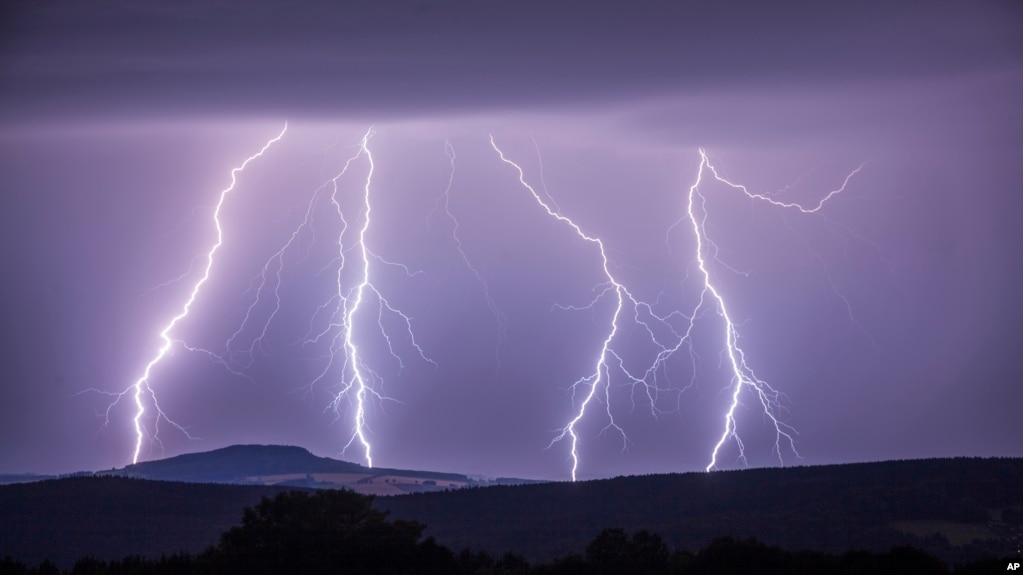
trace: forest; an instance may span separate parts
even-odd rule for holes
[[[218,543],[197,554],[182,553],[156,558],[128,557],[110,562],[86,556],[78,559],[70,569],[61,570],[49,560],[32,567],[8,557],[0,560],[0,574],[61,574],[81,575],[106,574],[263,574],[294,573],[499,575],[524,574],[688,574],[735,573],[749,571],[768,574],[811,573],[937,574],[988,573],[999,566],[1004,570],[1007,559],[990,559],[950,568],[939,559],[912,547],[900,546],[883,553],[852,551],[839,555],[809,551],[787,551],[749,539],[718,538],[699,551],[671,549],[659,535],[645,531],[629,533],[620,528],[604,528],[580,553],[563,556],[548,562],[530,563],[522,556],[511,552],[495,557],[483,551],[462,550],[459,554],[430,538],[423,538],[424,525],[414,521],[388,519],[388,513],[372,507],[373,498],[346,490],[284,491],[245,510],[239,524],[223,532]]]
[[[372,498],[341,491],[298,488],[285,485],[233,485],[163,481],[112,476],[79,476],[0,487],[0,557],[8,556],[4,568],[17,573],[32,569],[87,572],[130,572],[131,564],[158,571],[223,572],[231,559],[237,536],[226,534],[249,525],[279,497],[285,509],[300,502],[298,492],[325,507],[330,502],[317,497],[349,498],[339,515],[358,509],[379,528],[380,541],[400,542],[404,551],[386,551],[385,558],[415,557],[416,573],[437,561],[448,572],[508,572],[513,564],[528,572],[556,568],[566,572],[593,572],[597,563],[613,562],[613,557],[628,557],[629,564],[657,564],[653,572],[699,572],[699,563],[726,548],[729,555],[749,555],[786,565],[784,571],[828,572],[852,561],[886,561],[908,556],[936,558],[943,569],[1018,556],[1023,534],[1023,458],[950,458],[787,468],[637,476],[580,482],[493,486]],[[303,535],[329,547],[345,548],[339,542]],[[320,517],[324,525],[308,528],[328,534],[332,524]],[[812,561],[815,567],[797,568],[791,561]],[[400,565],[381,572],[408,572]],[[327,555],[322,561],[330,564],[339,558]],[[312,523],[316,513],[300,514]]]

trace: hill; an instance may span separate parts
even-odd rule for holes
[[[840,552],[852,549],[883,550],[907,543],[954,563],[989,557],[1016,556],[1023,527],[1023,459],[969,459],[959,458],[703,473],[655,475],[582,482],[485,487],[377,498],[373,504],[395,518],[421,520],[439,543],[453,549],[471,548],[499,555],[511,550],[534,561],[580,552],[604,527],[620,527],[630,531],[645,529],[658,534],[673,548],[695,550],[722,536],[751,537],[785,548]],[[218,485],[144,480],[107,476],[67,478],[0,487],[0,553],[34,564],[46,557],[64,565],[85,554],[108,560],[131,554],[152,556],[179,551],[196,552],[216,542],[220,533],[240,520],[244,508],[288,486]]]
[[[441,494],[418,494],[377,500],[376,505],[392,512],[393,517],[421,520],[428,525],[427,533],[451,548],[471,547],[495,552],[514,551],[539,561],[578,551],[605,527],[620,527],[630,531],[645,529],[661,535],[674,548],[695,550],[722,536],[757,539],[786,549],[842,552],[853,549],[885,551],[895,545],[910,544],[953,563],[989,556],[1017,555],[1023,531],[1023,459],[958,458],[624,477],[597,481],[473,489]]]
[[[118,559],[128,555],[156,557],[181,551],[198,552],[215,543],[220,534],[239,522],[244,508],[256,505],[264,496],[271,497],[290,488],[282,487],[222,485],[148,481],[117,477],[69,477],[0,487],[0,558],[7,555],[32,565],[48,559],[66,568],[80,557],[89,556],[104,560]]]
[[[236,445],[207,452],[185,454],[165,459],[134,464],[121,469],[96,474],[166,481],[177,481],[193,483],[219,483],[249,485],[272,485],[315,488],[348,488],[360,493],[374,495],[396,495],[404,493],[456,489],[480,483],[462,474],[366,467],[358,464],[314,455],[302,447],[269,445]]]

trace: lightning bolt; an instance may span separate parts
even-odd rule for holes
[[[279,313],[282,304],[280,292],[285,254],[293,248],[304,230],[313,228],[314,216],[325,195],[339,226],[335,242],[337,255],[316,274],[318,276],[335,267],[333,294],[315,310],[306,336],[299,343],[303,345],[316,344],[325,339],[331,341],[324,368],[304,389],[308,392],[331,375],[333,369],[340,366],[341,376],[340,390],[333,394],[327,407],[338,418],[347,397],[354,408],[353,431],[342,452],[357,444],[363,449],[365,462],[372,468],[372,447],[368,435],[367,402],[374,398],[380,401],[397,401],[382,393],[383,377],[368,364],[356,333],[370,311],[366,307],[376,303],[376,325],[390,354],[402,370],[405,364],[384,324],[385,314],[395,317],[405,325],[411,347],[426,362],[436,366],[416,340],[412,326],[412,318],[391,303],[372,281],[372,262],[399,268],[408,276],[419,275],[403,264],[388,261],[371,250],[368,236],[372,222],[372,182],[376,166],[369,144],[374,131],[372,127],[362,136],[355,153],[346,160],[339,172],[315,190],[305,209],[305,216],[280,248],[268,258],[253,280],[256,292],[240,325],[225,344],[229,356],[242,359],[246,368],[250,367],[256,352],[269,353],[265,340],[272,323]],[[367,170],[361,196],[361,223],[352,246],[347,242],[352,230],[343,205],[341,181],[360,158],[366,162]],[[261,326],[246,348],[232,351],[236,342],[254,320],[256,306],[267,297],[273,303]],[[331,318],[319,332],[314,326],[325,312]],[[351,288],[352,276],[357,283]]]
[[[739,336],[721,291],[712,280],[707,260],[717,261],[718,248],[705,232],[707,215],[706,200],[700,189],[707,171],[714,179],[742,193],[751,200],[765,202],[777,207],[796,210],[802,213],[817,213],[833,198],[844,191],[853,177],[862,169],[863,164],[847,175],[841,185],[810,206],[780,200],[751,191],[722,177],[711,163],[705,151],[700,149],[701,160],[696,180],[689,190],[685,215],[672,228],[686,220],[690,223],[696,240],[695,257],[702,281],[702,289],[697,303],[690,313],[673,312],[664,316],[655,313],[651,304],[638,300],[623,283],[617,280],[612,270],[613,265],[600,238],[586,234],[575,221],[564,215],[547,192],[543,196],[527,182],[522,167],[506,157],[491,135],[490,144],[502,161],[516,170],[519,182],[548,215],[568,226],[582,239],[596,246],[600,256],[605,282],[598,288],[596,297],[585,307],[561,306],[565,309],[590,309],[602,298],[613,294],[615,306],[592,371],[572,384],[573,394],[582,389],[582,397],[573,416],[552,441],[550,445],[567,438],[570,444],[572,481],[576,480],[580,462],[578,425],[585,418],[590,405],[599,398],[604,402],[608,423],[604,430],[613,429],[622,435],[624,447],[628,441],[624,431],[616,422],[611,410],[610,381],[612,370],[622,373],[634,388],[639,387],[645,391],[653,416],[657,415],[657,393],[664,391],[656,380],[670,358],[681,349],[687,348],[694,366],[690,383],[678,393],[693,386],[696,378],[695,357],[692,341],[697,321],[712,308],[722,320],[724,328],[723,347],[731,373],[731,400],[724,416],[724,431],[713,447],[707,472],[716,467],[720,450],[730,438],[738,446],[740,459],[745,463],[745,447],[737,431],[736,411],[744,392],[752,393],[760,404],[775,433],[774,452],[783,465],[783,445],[799,457],[793,436],[795,431],[780,419],[780,401],[783,395],[755,373],[748,363],[746,353],[739,344]],[[658,351],[643,373],[630,371],[614,348],[626,307],[634,309],[632,321],[644,328]],[[654,334],[655,324],[666,327],[675,339],[666,345]],[[675,329],[670,320],[684,318],[683,329]]]
[[[344,260],[339,268],[338,296],[341,303],[341,321],[343,328],[343,347],[346,357],[346,362],[350,368],[350,376],[343,381],[342,388],[337,394],[333,403],[335,410],[344,396],[354,390],[356,408],[353,434],[345,446],[345,450],[357,440],[364,450],[364,456],[368,466],[372,467],[372,447],[366,435],[366,408],[367,394],[372,391],[376,393],[369,385],[370,379],[375,374],[364,362],[354,336],[354,330],[357,313],[362,306],[364,297],[367,291],[372,291],[379,295],[370,282],[370,253],[366,241],[366,234],[370,227],[372,206],[370,199],[372,180],[375,164],[367,143],[372,134],[372,127],[361,139],[359,154],[365,154],[369,165],[363,190],[364,206],[363,226],[359,229],[358,248],[362,266],[361,279],[350,297],[343,294],[340,278]],[[338,238],[339,256],[344,258],[343,232]],[[332,197],[332,201],[341,215],[341,208],[338,202],[336,192]],[[380,306],[385,301],[380,297]],[[385,399],[382,395],[377,394],[378,398]]]
[[[108,423],[112,408],[123,398],[131,395],[137,408],[133,420],[136,436],[132,462],[137,464],[146,435],[159,442],[159,423],[166,422],[190,437],[186,429],[168,417],[161,407],[151,381],[155,368],[178,344],[191,351],[201,351],[236,374],[230,363],[241,362],[243,370],[250,368],[257,352],[268,354],[266,335],[281,308],[281,287],[285,258],[305,229],[311,229],[319,207],[328,202],[339,223],[336,256],[320,272],[336,267],[334,292],[314,313],[304,345],[330,339],[326,365],[308,388],[339,370],[339,385],[327,405],[339,419],[344,405],[353,411],[352,430],[342,452],[358,445],[368,466],[374,466],[368,412],[370,402],[397,401],[384,393],[384,379],[367,358],[363,337],[374,315],[377,330],[400,371],[406,365],[384,323],[395,319],[403,325],[407,344],[425,362],[437,366],[426,354],[414,335],[413,318],[391,303],[374,282],[378,265],[398,267],[409,276],[417,275],[406,266],[386,260],[370,248],[370,233],[373,226],[373,178],[377,167],[369,144],[375,130],[370,126],[340,171],[312,193],[302,220],[280,248],[270,256],[249,285],[257,289],[239,327],[226,342],[224,356],[186,345],[171,335],[178,324],[186,318],[211,273],[215,257],[225,238],[219,217],[228,194],[236,188],[239,173],[286,135],[286,126],[231,172],[231,184],[221,191],[213,215],[217,238],[205,255],[205,266],[179,311],[159,331],[161,345],[132,386],[119,393],[107,393],[115,399],[106,409]],[[655,312],[654,305],[641,300],[617,277],[603,239],[588,233],[561,210],[543,181],[543,166],[538,143],[540,191],[528,182],[523,167],[506,156],[491,134],[489,141],[501,162],[516,170],[518,182],[549,217],[564,225],[598,253],[602,278],[586,306],[556,306],[568,310],[591,309],[609,297],[614,305],[590,371],[571,384],[573,411],[567,422],[556,432],[548,447],[563,441],[568,442],[572,481],[577,480],[581,462],[580,425],[597,403],[603,403],[604,431],[612,430],[621,436],[623,451],[630,443],[612,408],[612,375],[631,388],[634,408],[637,394],[645,397],[654,418],[660,413],[661,394],[679,396],[697,379],[696,356],[692,341],[698,320],[712,314],[720,317],[723,334],[722,349],[730,374],[730,398],[721,435],[712,448],[707,472],[715,468],[725,443],[735,442],[741,462],[746,463],[746,448],[738,432],[736,411],[744,395],[755,397],[774,432],[773,452],[784,465],[783,449],[799,456],[794,440],[795,430],[780,418],[782,394],[751,369],[723,293],[711,274],[712,264],[727,267],[718,257],[718,247],[707,234],[708,206],[702,186],[711,179],[756,201],[805,214],[816,214],[845,189],[863,165],[848,173],[841,185],[811,204],[782,201],[777,194],[758,194],[721,176],[702,148],[695,182],[689,187],[683,216],[667,230],[688,222],[695,240],[694,260],[702,283],[698,300],[689,313],[674,311],[665,315]],[[456,159],[454,147],[447,141],[443,147],[452,169],[438,205],[452,224],[451,232],[459,257],[480,284],[487,303],[499,326],[498,363],[507,319],[494,302],[486,278],[465,254],[458,221],[450,206]],[[631,368],[615,348],[628,321],[644,330],[654,349],[653,357],[639,369]],[[345,213],[341,180],[359,160],[367,167],[358,200],[358,224],[350,225]],[[685,347],[694,365],[688,387],[662,387],[668,360]],[[255,321],[256,307],[269,296],[274,304],[256,334],[246,348],[238,349],[237,343]],[[151,433],[147,433],[145,419],[148,404],[156,413]],[[327,327],[315,334],[312,325],[322,320],[321,313],[330,313]],[[851,317],[850,301],[840,295]]]
[[[580,437],[576,427],[585,417],[591,404],[601,396],[608,422],[603,431],[612,429],[622,436],[624,450],[628,445],[628,439],[624,430],[616,421],[611,408],[610,381],[612,371],[623,374],[633,389],[640,388],[645,395],[653,415],[657,416],[658,395],[665,390],[656,384],[657,374],[667,360],[688,341],[688,333],[680,334],[672,327],[670,320],[678,316],[677,312],[662,316],[654,313],[652,306],[636,298],[630,290],[616,278],[612,270],[613,264],[601,239],[586,233],[575,221],[564,215],[546,192],[547,200],[527,181],[520,165],[506,157],[491,135],[490,144],[503,162],[516,170],[519,184],[529,192],[537,204],[551,217],[571,228],[579,237],[597,248],[605,281],[597,287],[597,295],[585,306],[560,306],[566,309],[590,309],[604,297],[613,294],[615,306],[591,372],[577,380],[570,386],[574,394],[581,389],[582,398],[577,407],[574,416],[561,428],[548,447],[566,439],[570,442],[571,478],[576,482],[580,461],[579,447]],[[642,374],[628,369],[623,359],[613,348],[626,307],[633,309],[632,321],[644,329],[657,350],[655,357]],[[665,345],[655,334],[655,325],[663,326],[676,340],[672,345]]]
[[[341,355],[341,385],[328,406],[339,418],[342,405],[347,397],[354,405],[353,431],[343,451],[357,444],[362,448],[367,465],[373,467],[372,446],[368,438],[367,402],[372,398],[382,401],[396,401],[382,393],[383,378],[366,362],[361,344],[356,337],[356,332],[369,310],[365,309],[374,299],[377,306],[376,325],[386,344],[388,351],[402,369],[406,365],[394,347],[394,342],[384,325],[384,315],[388,314],[399,319],[406,329],[410,345],[424,362],[437,366],[427,355],[416,339],[412,327],[412,318],[391,303],[372,281],[372,261],[400,268],[409,276],[417,275],[406,266],[384,259],[370,249],[368,236],[372,222],[372,181],[376,167],[369,143],[374,131],[372,126],[362,137],[356,153],[346,161],[341,171],[327,183],[331,186],[330,201],[341,225],[336,239],[337,257],[327,266],[336,265],[336,283],[332,297],[317,309],[317,314],[333,307],[331,323],[323,330],[305,340],[306,344],[316,343],[332,332],[330,353],[326,366],[308,387],[327,377]],[[365,158],[367,171],[362,189],[361,224],[353,247],[347,246],[345,240],[349,234],[350,226],[343,209],[339,181],[359,158]],[[353,268],[357,284],[351,288],[345,286],[350,269]],[[354,251],[355,266],[348,265],[349,251]],[[278,258],[294,239],[294,234],[284,248],[270,259]],[[310,217],[308,212],[303,225],[307,225]]]
[[[236,187],[238,175],[253,161],[259,158],[274,144],[283,138],[287,130],[287,123],[280,133],[266,142],[259,151],[231,170],[231,181],[229,186],[220,192],[218,201],[213,213],[213,219],[216,231],[216,240],[205,256],[205,264],[201,276],[193,286],[180,311],[169,320],[158,334],[162,342],[156,353],[146,365],[141,376],[128,388],[117,394],[115,400],[107,408],[107,421],[109,422],[110,411],[125,395],[132,394],[137,411],[133,419],[136,438],[132,459],[133,464],[138,462],[146,433],[143,424],[143,417],[146,412],[144,399],[148,396],[156,413],[153,436],[157,440],[160,420],[166,421],[191,438],[186,430],[167,416],[160,406],[151,382],[152,373],[154,369],[170,352],[177,340],[173,339],[172,332],[179,322],[187,317],[204,284],[208,281],[212,270],[215,255],[224,242],[224,233],[220,219],[220,213],[227,197]],[[186,346],[190,350],[197,349]]]
[[[716,468],[720,450],[728,440],[733,440],[739,452],[739,459],[746,463],[745,446],[737,431],[736,410],[744,391],[753,395],[761,406],[775,433],[774,452],[783,465],[782,445],[786,445],[798,458],[792,428],[781,421],[779,414],[781,393],[759,377],[748,364],[746,353],[739,344],[736,326],[730,315],[722,293],[712,280],[707,264],[707,259],[715,259],[716,247],[708,237],[704,226],[707,217],[706,200],[700,189],[705,174],[708,170],[715,180],[743,194],[751,200],[766,202],[777,207],[796,210],[808,214],[819,212],[828,201],[845,190],[850,180],[863,168],[862,164],[846,176],[841,186],[831,191],[810,207],[793,202],[784,202],[765,195],[751,192],[743,185],[733,183],[720,175],[704,150],[700,149],[700,162],[695,181],[688,191],[686,213],[675,225],[687,220],[691,225],[696,242],[695,257],[703,282],[702,293],[691,316],[690,332],[704,305],[713,305],[724,324],[724,346],[731,374],[731,401],[725,414],[723,431],[713,448],[706,472]]]

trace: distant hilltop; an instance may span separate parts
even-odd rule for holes
[[[99,476],[117,476],[167,481],[253,485],[270,485],[313,488],[347,488],[363,494],[378,495],[397,495],[406,493],[440,491],[487,485],[513,485],[537,482],[528,480],[505,478],[490,480],[471,478],[463,474],[367,467],[359,464],[314,455],[302,447],[278,445],[235,445],[206,452],[184,454],[160,460],[144,462],[109,471],[95,472]]]

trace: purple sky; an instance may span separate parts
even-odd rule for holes
[[[814,203],[865,161],[865,168],[818,214],[804,214],[749,200],[725,185],[705,185],[707,234],[719,248],[709,270],[729,305],[751,368],[786,396],[780,416],[793,429],[801,460],[783,449],[787,465],[957,455],[1023,455],[1023,380],[1017,367],[1023,269],[1018,215],[1023,207],[1023,13],[1016,2],[784,2],[750,8],[739,2],[347,2],[345,10],[314,3],[176,3],[14,3],[0,18],[0,259],[4,278],[0,303],[0,472],[61,472],[118,467],[130,462],[134,442],[131,401],[123,400],[102,425],[108,398],[85,389],[119,392],[131,385],[160,345],[158,331],[182,304],[198,274],[172,284],[213,241],[212,209],[233,168],[289,124],[287,135],[242,173],[221,214],[226,239],[191,313],[172,334],[187,344],[221,352],[255,294],[252,279],[298,225],[316,188],[335,175],[373,124],[373,223],[367,241],[377,255],[423,273],[412,276],[374,260],[375,284],[412,319],[416,338],[437,368],[414,355],[398,329],[390,332],[407,366],[400,371],[379,333],[366,327],[356,331],[392,402],[370,403],[366,414],[375,465],[564,480],[571,468],[567,442],[547,446],[575,412],[569,384],[590,373],[610,318],[611,299],[586,312],[555,307],[587,304],[602,279],[599,253],[545,213],[488,144],[489,133],[539,190],[540,176],[563,213],[606,244],[616,277],[659,312],[691,311],[700,294],[691,228],[677,227],[704,148],[724,176],[777,199]],[[150,378],[165,411],[198,439],[161,425],[162,446],[145,442],[143,460],[238,443],[287,443],[337,458],[352,433],[353,411],[324,412],[342,374],[335,368],[308,393],[301,391],[325,369],[329,345],[293,345],[327,317],[312,314],[330,295],[338,224],[321,198],[312,232],[283,257],[280,312],[268,330],[265,349],[241,378],[178,344]],[[695,325],[696,377],[687,351],[669,361],[657,418],[644,398],[612,378],[611,411],[630,439],[627,451],[598,403],[580,425],[580,478],[705,468],[730,398],[719,316],[707,312]],[[737,418],[750,465],[775,465],[772,430],[752,396],[744,396]],[[451,172],[446,140],[457,154],[449,200],[466,256],[486,280],[497,308],[508,317],[504,342],[481,285],[461,260],[441,201]],[[350,224],[359,223],[358,201],[367,166],[361,159],[340,182]],[[637,370],[652,349],[630,323],[615,345]],[[723,468],[741,466],[732,442],[718,460]],[[354,447],[343,458],[362,461]]]

